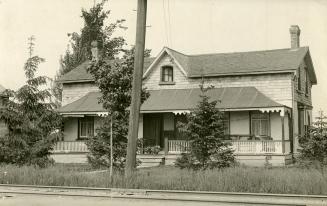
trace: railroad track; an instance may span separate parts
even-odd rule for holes
[[[0,184],[0,196],[23,195],[59,196],[71,196],[111,198],[126,198],[133,199],[156,200],[182,201],[203,202],[213,202],[240,205],[327,205],[327,196],[309,195],[279,194],[253,193],[216,192],[190,191],[164,190],[127,189],[113,188],[100,188],[78,187],[45,186],[20,185]]]

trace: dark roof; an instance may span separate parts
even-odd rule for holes
[[[91,92],[81,98],[71,103],[64,106],[59,109],[59,113],[85,113],[100,112],[104,112],[106,111],[98,101],[98,100],[101,96],[101,93],[99,92]]]
[[[227,88],[214,88],[209,90],[207,94],[210,98],[210,100],[214,100],[221,101],[216,104],[219,109],[241,109],[260,108],[275,107],[279,107],[284,106],[272,100],[260,92],[254,87],[229,87]],[[143,103],[141,107],[141,111],[145,112],[150,111],[166,111],[183,110],[187,110],[194,109],[200,99],[199,95],[201,94],[200,88],[194,89],[177,89],[155,90],[150,90],[150,97]]]
[[[305,58],[305,57],[311,61],[311,59],[308,47],[301,47],[297,49],[282,49],[246,52],[226,53],[203,54],[197,55],[187,55],[169,48],[165,48],[176,60],[181,66],[187,74],[188,77],[214,76],[235,75],[270,73],[291,72],[299,68],[300,64]],[[312,64],[310,65],[310,77],[313,83],[316,83],[316,78]]]
[[[228,53],[203,54],[199,55],[187,55],[169,48],[164,48],[163,51],[167,51],[172,55],[185,71],[188,77],[214,76],[235,75],[241,75],[252,74],[269,73],[292,72],[298,68],[303,60],[307,61],[309,65],[309,75],[313,85],[317,82],[308,47],[301,47],[297,49],[282,49],[246,52]],[[76,82],[93,81],[92,75],[87,72],[87,68],[91,61],[86,61],[68,73],[61,77],[58,81],[63,83]],[[144,61],[144,72],[148,70],[150,65],[155,61],[159,60],[160,56],[153,58],[146,58]]]
[[[91,62],[91,61],[88,60],[78,66],[74,69],[64,75],[59,79],[57,81],[62,83],[77,82],[87,82],[94,81],[93,77],[88,71],[87,73],[87,68],[88,68]],[[145,58],[144,61],[144,70],[146,70],[155,58]],[[110,61],[112,61],[111,59]]]
[[[93,81],[93,79],[92,75],[88,72],[87,73],[87,69],[91,61],[85,61],[74,69],[67,73],[57,80],[57,81],[62,83],[67,82],[84,82]]]

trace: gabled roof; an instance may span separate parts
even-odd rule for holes
[[[313,84],[317,84],[317,81],[308,47],[301,47],[297,49],[284,49],[230,53],[221,53],[192,55],[187,55],[169,48],[164,47],[160,53],[154,58],[146,58],[144,61],[144,77],[146,77],[165,54],[169,54],[176,64],[187,77],[191,78],[195,78],[203,76],[208,77],[220,76],[243,75],[257,74],[293,72],[298,69],[303,60],[308,64],[308,69],[310,78]],[[64,83],[77,82],[83,82],[94,81],[92,75],[86,71],[91,61],[86,61],[60,78],[58,82]]]
[[[71,113],[87,113],[104,112],[106,111],[100,103],[98,102],[100,97],[101,97],[101,93],[99,92],[90,92],[90,93],[75,101],[62,107],[57,111],[62,114]]]
[[[151,70],[165,53],[172,56],[176,62],[175,63],[185,72],[187,77],[191,78],[205,76],[205,77],[220,76],[243,75],[269,73],[278,73],[293,72],[298,69],[303,60],[311,62],[309,70],[310,76],[313,83],[316,84],[316,78],[311,60],[311,58],[308,47],[301,47],[297,49],[282,49],[246,52],[226,53],[203,54],[197,55],[186,55],[172,49],[165,47],[149,67],[144,74],[145,78],[151,71]]]
[[[59,79],[57,81],[61,83],[65,83],[82,82],[92,82],[94,81],[93,77],[87,70],[91,62],[92,61],[87,60],[78,66],[74,69],[64,75]],[[148,68],[148,67],[154,59],[155,58],[145,58],[144,61],[144,68]],[[114,60],[109,60],[112,61]]]
[[[263,94],[254,87],[230,87],[226,88],[216,88],[210,89],[207,93],[211,100],[215,100],[219,101],[216,108],[228,110],[247,109],[265,108],[278,107],[284,107],[284,105],[280,104],[269,98]],[[168,111],[189,110],[194,109],[199,101],[201,92],[199,88],[192,89],[177,89],[155,90],[150,90],[150,96],[141,106],[141,112],[153,112]]]

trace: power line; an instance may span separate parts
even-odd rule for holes
[[[165,4],[165,0],[162,0],[163,13],[164,17],[164,23],[165,31],[166,41],[166,45],[169,46],[169,40],[167,28],[167,24],[166,13]]]
[[[172,48],[172,42],[171,27],[171,19],[170,4],[170,0],[167,0],[168,6],[167,4],[168,10],[168,27],[169,37],[170,45]]]

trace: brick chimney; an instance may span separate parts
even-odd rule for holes
[[[98,45],[97,41],[93,41],[92,40],[91,45],[92,61],[97,61],[99,60],[99,56]]]
[[[300,47],[300,37],[299,39],[301,31],[298,25],[291,25],[290,29],[289,29],[291,37],[291,49],[296,49]]]

